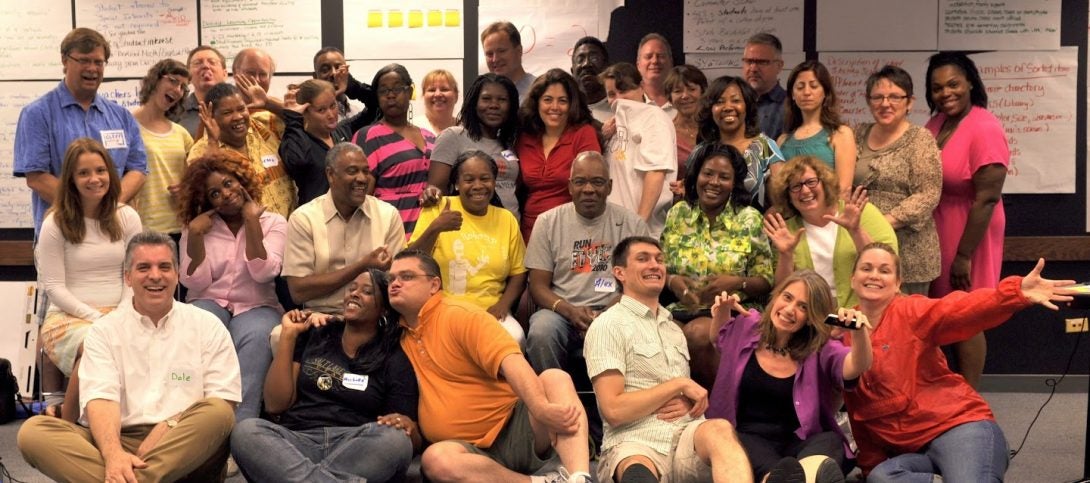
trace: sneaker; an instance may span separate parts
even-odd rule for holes
[[[531,476],[531,483],[594,483],[593,477],[588,472],[576,472],[570,474],[563,466],[559,466],[557,470],[540,476]]]
[[[238,475],[240,471],[237,464],[233,458],[233,456],[229,456],[227,460],[226,477],[230,478]]]
[[[836,462],[830,458],[820,455],[815,455],[802,458],[799,462],[808,477],[808,481],[812,481],[815,483],[842,483],[846,482],[844,473]]]
[[[784,457],[776,463],[769,472],[767,477],[764,483],[806,483],[806,475],[802,466],[796,458],[790,457]]]

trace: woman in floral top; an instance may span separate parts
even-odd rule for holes
[[[676,318],[686,323],[684,330],[689,345],[693,379],[709,389],[716,376],[717,358],[708,338],[709,310],[717,295],[724,291],[738,294],[744,302],[759,303],[769,293],[774,272],[771,249],[762,229],[761,213],[749,206],[751,194],[744,184],[748,170],[746,160],[736,148],[726,144],[706,143],[697,147],[690,159],[692,163],[684,181],[685,190],[684,201],[675,204],[668,213],[662,239],[669,274],[668,287],[680,301],[670,307]]]

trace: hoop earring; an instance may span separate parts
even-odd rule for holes
[[[408,111],[408,121],[411,123],[413,119],[413,107],[412,103],[410,103]]]

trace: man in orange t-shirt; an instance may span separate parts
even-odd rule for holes
[[[554,369],[536,375],[507,331],[487,312],[475,306],[446,298],[442,293],[439,266],[429,254],[409,249],[395,256],[389,273],[389,301],[401,315],[400,324],[406,329],[400,344],[414,367],[420,388],[419,421],[423,436],[434,443],[422,455],[423,471],[431,481],[442,482],[467,480],[514,481],[538,470],[555,450],[565,468],[572,470],[567,482],[590,482],[587,420],[568,373]]]

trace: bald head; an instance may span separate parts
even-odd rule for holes
[[[601,153],[594,151],[585,151],[576,155],[572,162],[570,175],[571,174],[572,178],[577,170],[591,169],[598,171],[604,172],[605,178],[609,179],[610,175],[609,164]]]
[[[573,161],[569,183],[569,194],[571,195],[576,212],[581,216],[588,219],[595,219],[602,215],[607,207],[607,200],[612,188],[609,165],[600,153],[591,151],[586,151],[577,155]]]
[[[234,59],[232,66],[232,74],[236,77],[240,75],[246,75],[255,79],[267,92],[269,91],[271,79],[275,72],[275,63],[272,57],[265,51],[259,48],[252,47],[240,50]]]

